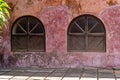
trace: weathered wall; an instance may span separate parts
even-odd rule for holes
[[[3,41],[1,51],[1,53],[3,53],[1,60],[2,65],[0,66],[7,67],[57,67],[85,67],[91,66],[94,67],[120,67],[120,52],[119,54],[120,48],[120,33],[119,29],[120,21],[120,5],[119,7],[120,0],[13,0],[6,0],[10,6],[11,8],[11,17],[9,21],[8,26],[10,28],[4,29],[3,30]],[[106,31],[106,52],[102,53],[103,52],[67,52],[67,32],[68,26],[71,20],[82,14],[89,14],[94,15],[101,19],[105,25]],[[12,52],[11,49],[11,40],[10,33],[11,27],[14,21],[18,18],[26,15],[31,15],[36,17],[42,21],[44,25],[46,34],[46,52]],[[110,7],[110,6],[114,6],[115,7]]]
[[[107,46],[108,56],[107,54],[108,58],[108,63],[117,67],[119,67],[120,65],[120,30],[119,32],[120,28],[120,6],[119,5],[115,5],[117,6],[114,6],[104,10],[104,11],[100,13],[100,16],[104,22],[105,26],[106,26],[107,36]]]

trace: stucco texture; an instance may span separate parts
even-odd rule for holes
[[[13,0],[6,0],[10,6],[11,8],[11,17],[8,22],[8,29],[4,28],[2,38],[3,36],[1,51],[1,55],[3,56],[1,59],[0,66],[3,67],[41,67],[46,68],[44,67],[51,68],[75,68],[90,67],[115,68],[119,68],[120,66],[120,33],[119,29],[120,23],[120,0]],[[70,23],[74,18],[83,14],[89,14],[93,15],[97,17],[104,23],[106,31],[106,52],[67,52],[67,30]],[[12,25],[16,19],[22,16],[26,16],[29,15],[34,16],[37,18],[43,23],[45,30],[45,41],[46,51],[44,52],[12,52],[11,49],[11,29]]]
[[[120,30],[119,32],[120,26],[120,20],[119,22],[120,18],[120,6],[119,5],[115,5],[117,6],[114,6],[104,10],[104,11],[100,13],[100,16],[104,23],[106,27],[106,35],[107,33],[106,38],[107,46],[106,44],[107,48],[107,51],[108,55],[107,55],[109,59],[108,58],[108,63],[117,67],[118,66],[120,66],[120,61],[119,63],[120,59],[120,52],[119,54],[120,50]]]

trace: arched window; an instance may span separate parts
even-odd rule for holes
[[[101,21],[101,20],[94,16],[87,14],[83,15],[82,15],[72,20],[72,21],[69,26],[68,31],[67,35],[68,33],[67,43],[68,41],[67,47],[68,51],[77,51],[92,52],[105,52],[106,50],[106,33],[104,25]]]
[[[41,21],[40,21],[36,18],[32,16],[26,16],[22,17],[16,20],[12,27],[11,36],[11,41],[12,39],[11,45],[12,51],[45,51],[45,32],[44,27]]]

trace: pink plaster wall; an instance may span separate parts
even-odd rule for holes
[[[10,26],[6,29],[3,29],[3,36],[1,52],[2,56],[2,60],[0,57],[1,62],[0,66],[3,67],[44,67],[53,68],[70,67],[74,68],[89,67],[99,67],[110,68],[115,67],[119,68],[120,66],[120,53],[119,55],[120,49],[120,33],[119,29],[120,21],[120,6],[118,5],[111,7],[108,6],[112,5],[119,4],[120,1],[115,2],[116,0],[112,2],[109,1],[111,0],[98,0],[100,4],[94,0],[57,0],[59,1],[51,0],[23,0],[17,0],[13,1],[11,0],[7,0],[7,1],[11,6],[12,8],[11,13],[11,17],[12,17],[9,21],[8,26]],[[104,24],[105,24],[106,34],[106,52],[67,52],[67,30],[71,20],[77,16],[78,16],[82,14],[89,14],[94,15],[101,19]],[[46,34],[46,51],[44,52],[12,52],[11,49],[11,37],[10,33],[11,27],[14,21],[18,18],[25,15],[31,15],[36,17],[41,20],[44,25]],[[89,2],[89,3],[86,2],[90,1]]]
[[[120,28],[120,6],[118,5],[111,7],[107,9],[106,9],[100,13],[100,16],[104,23],[106,27],[107,37],[106,35],[107,39],[106,42],[107,40],[107,53],[108,59],[109,57],[108,63],[115,67],[119,67],[120,65],[120,30],[119,32]]]
[[[41,11],[40,17],[42,21],[44,24],[46,32],[46,52],[59,52],[61,53],[66,52],[67,42],[66,40],[67,36],[66,37],[67,33],[67,28],[72,17],[72,13],[71,12],[68,8],[69,7],[63,6],[52,6],[47,8],[46,8]]]

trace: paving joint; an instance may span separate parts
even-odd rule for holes
[[[65,72],[61,79],[62,80],[63,80],[63,79],[68,71],[71,69],[69,67]]]
[[[117,80],[116,74],[115,73],[115,69],[113,67],[112,71],[113,69],[113,75],[114,73],[115,80]]]
[[[46,80],[47,77],[54,72],[55,72],[56,69],[55,69],[47,75],[43,80]]]

